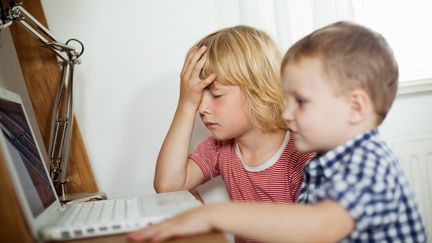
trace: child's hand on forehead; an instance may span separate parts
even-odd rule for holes
[[[180,91],[180,97],[179,104],[190,106],[197,109],[201,101],[204,89],[216,79],[216,74],[212,74],[204,79],[200,79],[199,75],[205,63],[207,54],[206,51],[206,46],[200,47],[195,47],[191,49],[187,56],[182,70],[180,76],[181,80]]]

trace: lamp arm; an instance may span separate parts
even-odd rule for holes
[[[40,41],[44,47],[46,47],[53,51],[59,59],[61,70],[61,78],[57,84],[57,88],[51,123],[51,128],[49,148],[50,166],[50,175],[54,185],[61,200],[66,198],[67,167],[69,156],[69,148],[71,143],[73,122],[73,74],[75,64],[79,64],[81,55],[83,51],[83,47],[82,43],[75,39],[70,39],[78,42],[82,48],[79,54],[74,47],[67,44],[58,42],[46,27],[39,22],[18,3],[11,1],[7,16],[0,21],[0,31],[8,27],[14,22],[16,22]]]
[[[77,59],[79,56],[74,47],[69,45],[58,42],[48,29],[39,22],[19,4],[11,7],[9,11],[9,16],[12,21],[16,21],[26,30],[33,35],[45,46],[52,50],[58,57],[64,61],[71,61]],[[34,29],[31,24],[35,25],[38,30]]]

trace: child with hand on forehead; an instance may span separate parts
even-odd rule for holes
[[[268,242],[364,242],[426,242],[426,234],[415,198],[397,158],[394,153],[381,138],[377,129],[384,119],[394,101],[398,84],[398,67],[391,50],[384,38],[380,34],[359,25],[347,22],[338,22],[315,31],[294,44],[288,51],[282,62],[282,77],[287,104],[282,115],[288,125],[290,136],[294,137],[296,147],[301,151],[317,151],[318,155],[304,167],[305,178],[298,199],[299,205],[264,203],[230,203],[207,205],[146,228],[132,237],[137,239],[163,240],[173,236],[189,235],[205,232],[216,229],[253,239]]]
[[[310,152],[302,153],[295,149],[294,143],[281,116],[285,100],[283,93],[279,69],[282,56],[273,40],[264,32],[248,26],[237,26],[222,29],[205,37],[193,46],[187,55],[181,75],[180,96],[177,109],[171,126],[162,145],[157,162],[154,184],[156,191],[162,192],[186,189],[190,190],[216,176],[221,175],[231,200],[237,202],[272,202],[295,203],[303,178],[302,173],[303,165],[315,155]],[[189,151],[196,112],[200,115],[202,121],[212,135],[202,141],[190,155]]]

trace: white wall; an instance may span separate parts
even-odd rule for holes
[[[177,104],[180,72],[185,54],[191,45],[205,35],[222,27],[240,24],[244,20],[239,11],[242,1],[223,0],[155,1],[145,1],[131,0],[127,1],[77,0],[73,1],[61,0],[42,0],[43,5],[51,31],[62,43],[71,38],[76,38],[82,41],[85,47],[81,65],[76,66],[75,75],[75,106],[76,114],[86,146],[100,189],[112,197],[153,192],[152,182],[155,163],[159,149],[169,126]],[[413,133],[432,132],[431,92],[400,95],[382,127],[382,131],[386,137],[392,138]],[[23,84],[19,66],[8,32],[4,31],[1,35],[3,46],[0,50],[0,85],[21,93],[28,100]],[[207,133],[198,120],[199,126],[194,137],[194,145]],[[13,88],[11,82],[21,82],[18,88]]]
[[[410,137],[417,136],[432,135],[432,78],[424,80],[427,85],[418,85],[413,91],[408,91],[410,87],[405,87],[400,85],[399,90],[400,91],[388,115],[380,128],[380,130],[384,137],[391,142],[398,140],[402,137]],[[432,149],[432,144],[429,145]]]
[[[135,0],[122,2],[97,0],[89,1],[43,0],[42,2],[51,31],[61,42],[71,38],[77,38],[85,44],[85,51],[82,57],[82,64],[76,67],[76,99],[75,103],[76,113],[84,139],[100,188],[110,196],[119,196],[154,192],[152,184],[155,163],[160,146],[169,127],[178,99],[179,75],[186,52],[196,41],[219,28],[239,24],[238,7],[229,0],[191,1],[141,1]],[[196,137],[202,137],[205,132],[202,128]]]

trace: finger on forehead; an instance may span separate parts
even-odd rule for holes
[[[182,69],[181,74],[183,74],[187,73],[188,66],[190,62],[191,59],[198,49],[198,48],[199,47],[195,46],[191,48],[188,52],[184,61],[184,63]]]
[[[204,53],[197,62],[193,69],[192,70],[192,75],[197,76],[199,76],[204,65],[206,61],[206,59],[207,53]]]
[[[197,63],[199,59],[203,56],[206,51],[206,46],[202,46],[197,49],[196,50],[192,56],[191,54],[191,58],[190,61],[192,64]]]
[[[188,61],[188,63],[184,66],[186,67],[185,74],[187,77],[191,75],[192,73],[192,72],[197,64],[197,63],[204,54],[206,52],[206,48],[205,46],[196,50],[196,51]]]
[[[184,65],[190,60],[193,55],[198,49],[198,48],[199,47],[195,46],[193,47],[188,51],[184,61]]]

